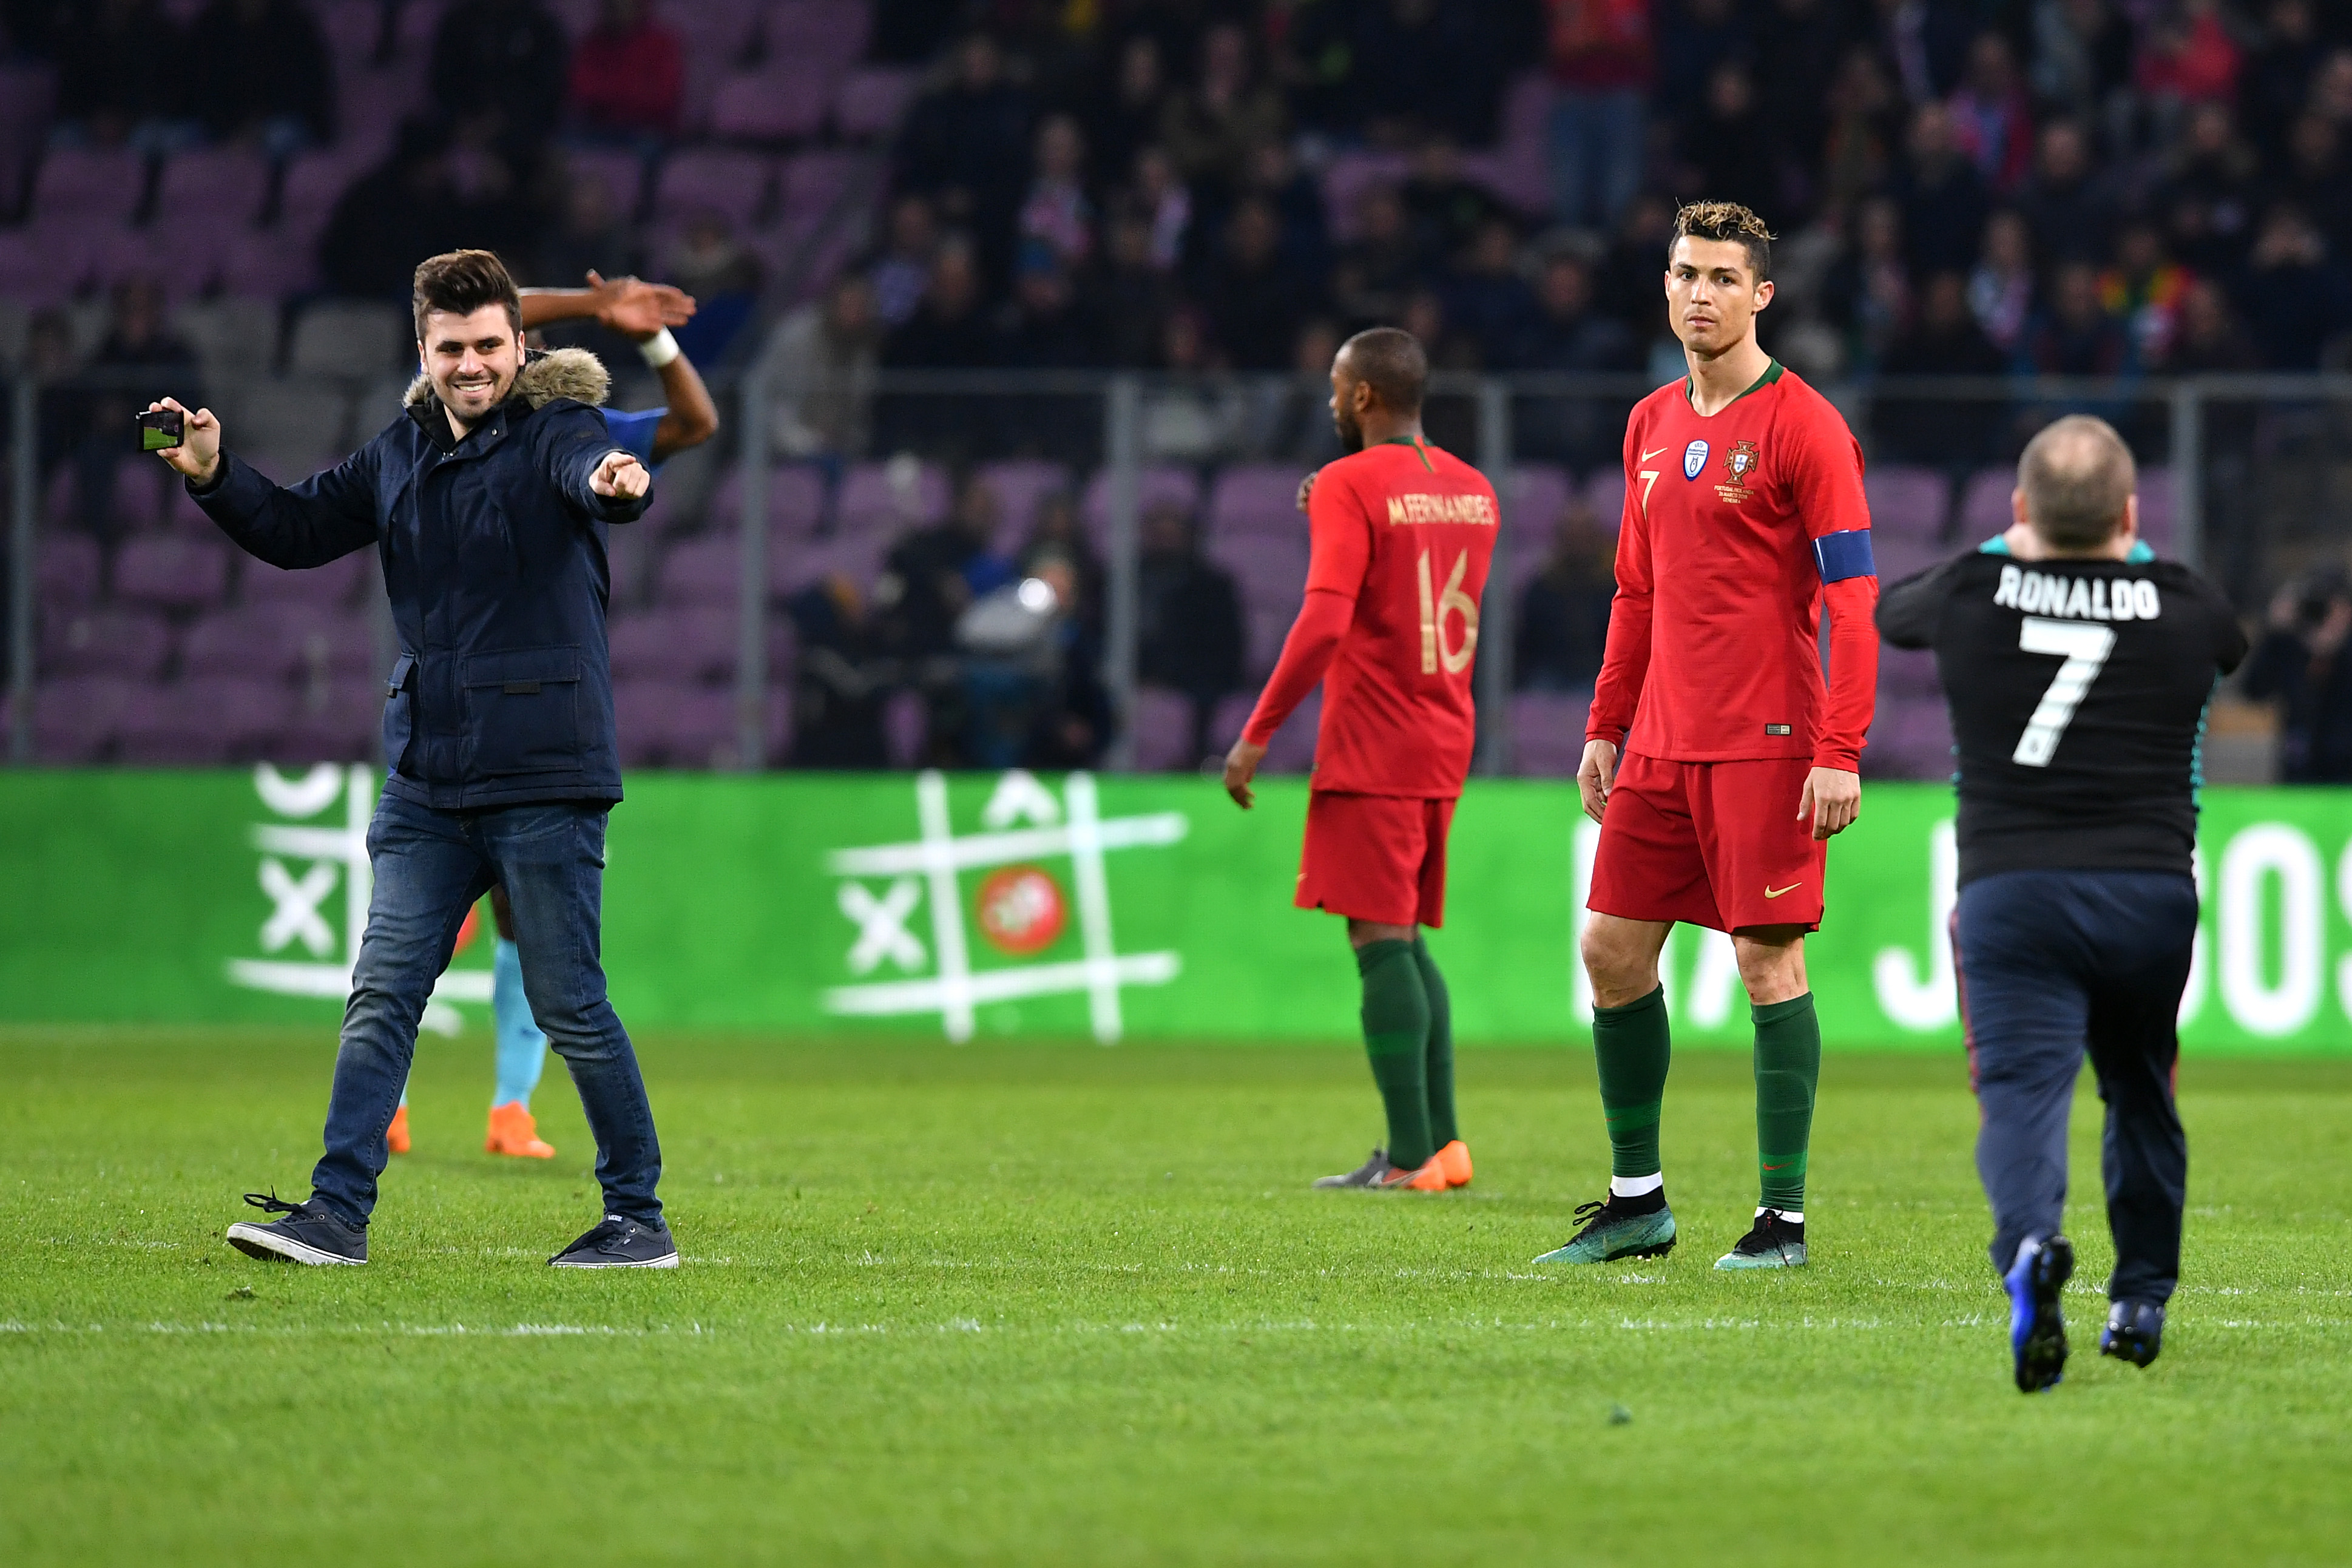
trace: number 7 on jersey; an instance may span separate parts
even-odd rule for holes
[[[2049,763],[2064,731],[2118,640],[2111,626],[2027,616],[2021,623],[2019,647],[2025,653],[2062,656],[2064,660],[2045,690],[2018,742],[2011,761],[2021,765],[2041,767]]]

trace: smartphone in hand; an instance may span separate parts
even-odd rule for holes
[[[173,409],[140,413],[135,418],[140,433],[142,451],[154,452],[175,448],[182,445],[184,434],[184,416]]]

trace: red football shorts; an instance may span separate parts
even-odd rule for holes
[[[1634,920],[1686,922],[1727,931],[1754,926],[1797,924],[1817,931],[1822,916],[1826,846],[1796,814],[1811,762],[1801,758],[1677,763],[1627,752],[1622,757],[1603,816],[1587,907],[1593,910]]]
[[[1447,835],[1456,801],[1319,791],[1311,792],[1295,904],[1381,924],[1442,927]]]

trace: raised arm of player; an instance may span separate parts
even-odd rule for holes
[[[1654,591],[1649,524],[1644,502],[1659,474],[1636,467],[1637,434],[1629,426],[1624,447],[1625,491],[1614,565],[1615,584],[1601,666],[1588,716],[1587,742],[1578,778],[1583,808],[1595,823],[1601,820],[1624,739],[1633,722],[1646,679],[1652,647]]]
[[[1370,556],[1370,523],[1349,486],[1328,482],[1302,488],[1307,502],[1310,534],[1310,559],[1302,606],[1258,701],[1227,760],[1224,782],[1229,795],[1246,810],[1254,802],[1250,782],[1275,732],[1323,679],[1340,641],[1350,626]]]
[[[1874,615],[1882,642],[1914,651],[1932,647],[1948,593],[1948,581],[1958,563],[1969,559],[1965,554],[1883,588]]]
[[[1832,414],[1823,426],[1801,434],[1790,481],[1812,545],[1829,624],[1829,684],[1821,724],[1815,739],[1813,764],[1797,806],[1798,817],[1810,821],[1815,838],[1826,838],[1848,826],[1859,815],[1859,757],[1874,716],[1879,642],[1874,618],[1879,588],[1870,546],[1869,519],[1860,448],[1848,429]]]

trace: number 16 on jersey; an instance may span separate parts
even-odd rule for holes
[[[1478,605],[1462,588],[1470,557],[1466,551],[1455,558],[1442,594],[1435,590],[1431,552],[1424,549],[1418,557],[1418,575],[1423,674],[1436,674],[1441,668],[1449,675],[1460,672],[1470,664],[1475,655],[1478,626]],[[1458,646],[1447,647],[1446,619],[1456,613],[1462,617],[1462,636]]]

